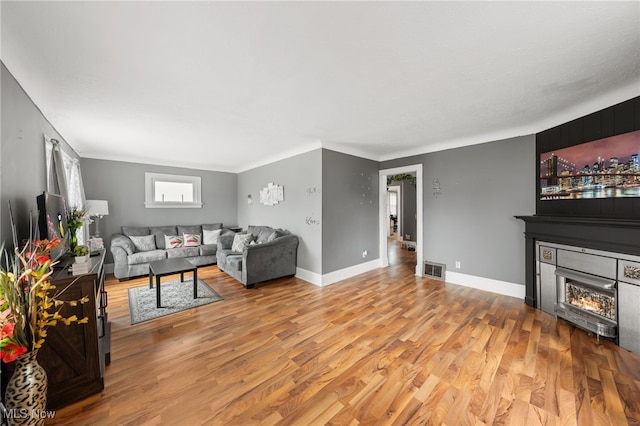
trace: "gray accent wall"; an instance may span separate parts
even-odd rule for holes
[[[299,237],[297,266],[310,272],[322,274],[322,235],[324,224],[322,213],[323,194],[322,179],[322,151],[318,149],[239,173],[237,199],[239,225],[246,229],[247,225],[265,225],[286,229]],[[266,187],[269,182],[284,187],[284,201],[271,207],[260,203],[259,191]],[[251,205],[247,202],[251,194]]]
[[[379,163],[374,161],[326,149],[322,149],[322,186],[323,190],[322,215],[323,222],[322,245],[322,273],[325,274],[374,260],[379,258]],[[368,251],[365,258],[362,254],[364,250]]]
[[[11,202],[14,217],[20,240],[29,237],[30,216],[34,220],[33,224],[37,229],[37,210],[36,197],[46,190],[46,168],[44,139],[43,134],[60,141],[63,150],[73,158],[79,157],[49,122],[2,63],[0,67],[1,81],[1,108],[0,179],[0,245],[3,241],[10,245],[12,240],[8,208],[8,202]]]
[[[448,271],[524,285],[525,278],[524,223],[514,218],[515,215],[531,215],[535,213],[535,188],[536,172],[535,135],[519,137],[383,162],[380,169],[384,169],[422,163],[424,179],[424,259],[445,264]],[[435,195],[431,184],[436,178],[440,183],[440,193]],[[461,262],[461,269],[455,269],[455,261]]]
[[[83,176],[86,198],[109,201],[109,215],[100,220],[100,232],[104,239],[105,247],[109,248],[110,236],[114,233],[119,233],[122,226],[190,225],[221,222],[225,225],[237,225],[237,175],[232,173],[170,167],[155,165],[114,161],[83,158],[80,163]],[[201,176],[203,208],[145,208],[145,172]],[[111,255],[108,251],[106,262],[113,263]],[[91,232],[95,230],[92,225]]]

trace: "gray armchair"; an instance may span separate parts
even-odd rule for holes
[[[297,263],[297,250],[299,242],[298,237],[284,230],[261,226],[250,226],[248,231],[252,236],[252,242],[244,247],[241,252],[232,250],[235,233],[225,233],[218,238],[217,263],[219,268],[239,281],[247,288],[253,288],[256,283],[282,277],[295,275]]]

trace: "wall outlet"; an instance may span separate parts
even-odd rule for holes
[[[461,263],[460,261],[456,261],[455,263],[455,267],[456,269],[460,269],[461,267]]]
[[[366,258],[366,257],[368,254],[367,250],[364,250],[362,253],[362,257],[365,258]]]

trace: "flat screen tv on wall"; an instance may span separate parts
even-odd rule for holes
[[[38,219],[38,226],[41,239],[47,239],[51,241],[55,238],[60,239],[60,244],[50,252],[52,259],[57,260],[69,252],[69,244],[67,218],[67,209],[65,199],[59,195],[45,192],[37,197],[37,204],[39,212]]]
[[[607,198],[640,198],[640,130],[639,130],[544,153],[540,154],[540,200],[602,199]]]

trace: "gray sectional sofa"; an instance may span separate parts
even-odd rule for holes
[[[223,231],[218,240],[218,248],[216,254],[218,268],[230,275],[242,283],[247,288],[253,288],[256,283],[286,276],[292,276],[296,274],[297,259],[298,237],[285,230],[272,228],[267,226],[249,226],[246,232],[237,233],[230,231]]]
[[[204,245],[203,234],[206,230],[208,237],[210,231],[223,232],[221,223],[199,225],[187,226],[176,225],[153,227],[139,227],[125,226],[121,227],[122,234],[112,234],[110,249],[114,259],[114,276],[120,280],[125,280],[135,276],[147,275],[149,271],[149,262],[162,259],[179,257],[185,258],[196,266],[215,264],[217,260],[216,254],[217,250],[217,243]],[[174,248],[167,248],[168,237],[184,237],[185,235],[200,236],[200,242],[193,241],[191,246],[178,246]]]

